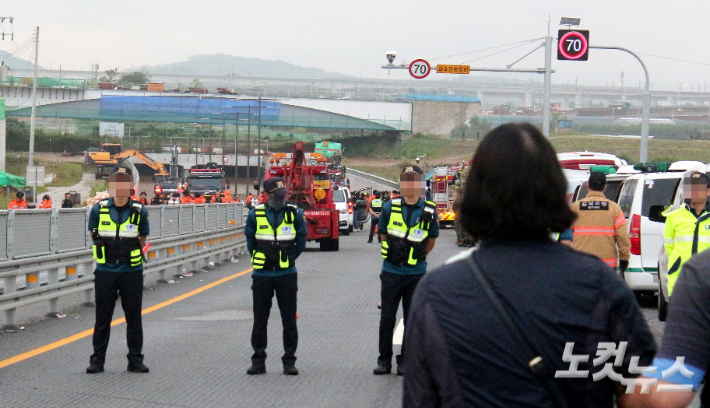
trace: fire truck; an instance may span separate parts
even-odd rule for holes
[[[230,188],[228,180],[226,179],[224,171],[213,161],[204,165],[196,165],[190,168],[188,174],[185,176],[184,189],[192,193],[209,194],[218,194]]]
[[[289,202],[303,209],[308,231],[306,240],[319,242],[321,251],[339,251],[339,213],[336,209],[333,198],[332,183],[329,177],[327,160],[319,153],[305,153],[303,141],[294,143],[292,153],[274,153],[270,159],[271,165],[265,178],[282,177],[289,192],[287,198]]]
[[[432,172],[430,182],[431,200],[436,203],[440,227],[454,226],[455,214],[453,210],[453,204],[459,187],[463,185],[466,164],[465,162],[449,167],[436,167]]]

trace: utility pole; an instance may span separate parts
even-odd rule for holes
[[[257,193],[259,193],[261,188],[262,180],[262,163],[261,140],[261,122],[262,110],[261,97],[259,97],[258,104],[259,113],[258,120],[258,147],[257,145],[258,153],[258,184]]]
[[[249,195],[250,175],[250,167],[251,145],[251,107],[249,104],[248,109],[248,122],[247,145],[247,170],[246,181],[247,179],[246,188],[246,195],[245,197]]]
[[[0,122],[0,170],[5,171],[6,167],[6,125],[4,117],[4,112],[5,108],[3,102],[2,113],[3,118]],[[0,22],[4,23],[8,19],[11,27],[14,19],[13,17],[4,17],[0,16]],[[0,77],[6,77],[7,72],[7,68],[3,66],[4,67],[0,67]],[[15,32],[11,31],[10,36],[10,40],[14,42],[14,33]],[[2,40],[5,40],[6,35],[3,29],[2,36]]]
[[[33,79],[32,102],[30,125],[30,134],[29,157],[29,166],[34,166],[34,147],[35,125],[36,106],[37,88],[38,64],[38,54],[39,32],[39,28],[37,26],[35,36],[35,47],[34,70]]]
[[[236,131],[235,136],[235,183],[234,196],[238,198],[238,179],[239,181],[238,172],[238,146],[239,124],[239,114],[238,107],[235,111],[236,116],[235,123],[235,127]]]

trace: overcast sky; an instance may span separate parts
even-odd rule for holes
[[[567,0],[563,1],[529,0],[365,0],[353,1],[331,0],[221,0],[128,0],[114,1],[62,0],[26,0],[2,3],[0,15],[14,17],[15,45],[7,38],[0,42],[0,49],[10,52],[30,36],[34,26],[40,26],[40,66],[56,68],[89,70],[89,63],[99,63],[102,70],[115,66],[121,69],[183,61],[192,55],[222,53],[238,56],[280,60],[355,76],[386,77],[388,73],[378,67],[386,63],[385,50],[397,50],[398,61],[418,58],[435,59],[433,63],[462,63],[505,48],[440,59],[435,58],[546,36],[548,13],[552,21],[552,34],[556,36],[560,16],[582,18],[581,28],[591,30],[590,42],[595,45],[618,45],[642,53],[702,62],[706,65],[642,56],[649,68],[654,89],[678,89],[680,83],[684,91],[710,89],[710,31],[710,2],[699,0],[650,1],[630,0]],[[596,85],[619,84],[621,71],[625,72],[624,87],[637,87],[644,76],[640,65],[630,56],[617,51],[591,50],[588,62],[566,62],[553,60],[553,81]],[[503,67],[534,48],[532,44],[473,62],[472,67]],[[539,50],[515,67],[535,68],[544,66],[544,52]],[[517,78],[542,80],[537,74],[517,74]],[[408,78],[406,71],[391,71],[390,77]],[[29,59],[29,51],[21,56]]]

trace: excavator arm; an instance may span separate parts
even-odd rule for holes
[[[157,162],[153,160],[144,154],[140,151],[135,149],[129,149],[114,155],[112,158],[119,160],[124,160],[131,157],[134,157],[141,161],[156,171],[156,175],[161,176],[167,176],[169,175],[162,163]]]

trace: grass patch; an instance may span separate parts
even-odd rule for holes
[[[103,192],[108,190],[108,182],[106,181],[96,181],[91,187],[89,197],[95,197],[98,192]]]
[[[78,184],[82,179],[84,171],[82,164],[71,162],[54,162],[35,160],[36,165],[45,167],[45,174],[55,174],[55,179],[52,183],[48,183],[46,187],[68,187]],[[6,172],[23,177],[26,175],[26,170],[28,163],[28,153],[21,153],[19,154],[8,154],[6,157]]]

